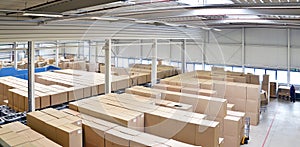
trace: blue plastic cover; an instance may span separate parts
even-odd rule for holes
[[[28,70],[26,69],[22,69],[18,70],[13,67],[7,67],[9,68],[4,68],[0,69],[0,77],[8,76],[12,76],[23,79],[27,80],[28,78]],[[53,66],[50,65],[50,66],[43,67],[39,68],[35,68],[35,73],[50,71],[56,70],[60,70],[60,68]]]

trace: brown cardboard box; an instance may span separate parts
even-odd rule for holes
[[[123,132],[113,129],[110,130],[106,131],[105,134],[105,146],[108,147],[113,147],[118,146],[123,147],[130,146],[130,145],[129,141],[135,136],[139,134],[134,135],[126,133],[127,132]]]
[[[11,122],[13,123],[9,123],[1,126],[2,128],[6,128],[11,130],[15,132],[19,132],[31,129],[27,126],[25,125],[24,125],[19,122]]]
[[[228,102],[235,104],[235,110],[239,111],[246,112],[246,100],[242,99],[235,99]]]
[[[160,146],[164,143],[168,141],[168,139],[167,139],[153,135],[145,133],[142,133],[138,135],[133,137],[130,141],[130,146],[139,147],[157,146],[161,147]]]
[[[64,103],[68,101],[68,93],[66,92],[63,92],[59,93],[48,93],[51,94],[50,97],[50,99],[51,105],[55,105]]]
[[[49,129],[46,124],[45,122],[50,121],[56,119],[55,117],[51,116],[39,111],[35,111],[33,112],[27,113],[27,117],[26,115],[27,121],[27,125],[34,130],[46,136],[47,136],[48,130]]]
[[[25,137],[26,136],[22,136],[17,134],[13,132],[3,135],[0,136],[1,137],[0,141],[0,145],[4,147],[12,147],[26,143],[27,141]]]
[[[227,99],[244,99],[246,100],[247,91],[245,90],[247,90],[245,85],[241,84],[229,83],[231,84],[227,84],[226,86],[225,97]]]
[[[246,117],[250,117],[250,124],[255,126],[259,124],[259,115],[260,117],[259,113],[256,113],[246,112]]]
[[[240,147],[240,139],[233,136],[225,136],[224,139],[224,147]]]
[[[234,108],[234,104],[227,103],[227,110],[232,110],[230,111],[236,110]]]
[[[259,89],[259,85],[247,85],[247,99],[258,100],[259,98],[260,90]]]
[[[251,75],[250,78],[251,76],[250,81],[251,84],[259,85],[260,84],[259,75]]]
[[[70,124],[66,124],[61,126],[60,126],[56,128],[56,142],[61,145],[65,147],[81,147],[82,145],[82,131],[81,127],[75,126],[77,125]]]
[[[196,147],[196,146],[188,144],[181,142],[171,139],[169,140],[165,143],[164,144],[169,146],[172,147]]]
[[[240,131],[241,125],[240,127],[241,123],[241,118],[239,117],[231,116],[228,116],[224,117],[224,136],[234,136],[240,138]]]
[[[41,110],[41,112],[45,113],[58,119],[61,118],[63,118],[69,116],[68,114],[52,108],[49,108]]]
[[[68,101],[71,101],[81,99],[85,96],[84,95],[83,89],[79,88],[74,88],[74,89],[68,92]]]
[[[41,139],[30,142],[28,142],[24,144],[22,144],[16,147],[63,147],[54,142],[46,138],[43,138]]]
[[[259,102],[255,100],[247,99],[246,106],[246,112],[260,113],[259,112],[260,106],[260,102]]]
[[[104,132],[108,131],[111,128],[104,126],[100,125],[93,122],[87,121],[85,121],[84,125],[83,123],[83,127],[84,145],[86,147],[104,147],[105,145],[104,136]]]
[[[44,136],[40,134],[33,130],[29,129],[19,132],[18,133],[19,135],[24,137],[24,140],[26,140],[26,142],[30,142],[44,138],[45,138]]]

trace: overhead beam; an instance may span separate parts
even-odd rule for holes
[[[83,8],[99,5],[106,4],[119,1],[120,0],[59,0],[58,2],[50,3],[46,3],[39,6],[37,6],[30,8],[24,9],[27,10],[33,11],[48,12],[53,12],[60,13],[72,10],[77,10]]]

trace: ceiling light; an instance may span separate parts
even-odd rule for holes
[[[24,15],[22,16],[30,16],[45,17],[62,17],[64,16],[60,14],[56,14],[42,13],[32,13],[26,12],[22,14]]]
[[[220,29],[215,28],[212,30],[219,32],[223,30]]]
[[[98,20],[111,21],[115,21],[120,20],[118,18],[110,17],[91,17],[91,19]]]
[[[211,28],[206,27],[202,27],[203,30],[211,30]]]

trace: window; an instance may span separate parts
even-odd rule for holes
[[[123,62],[122,58],[117,58],[117,67],[123,67]]]
[[[186,68],[187,68],[188,73],[189,72],[194,71],[194,64],[190,63],[188,63]]]
[[[128,63],[130,64],[134,64],[135,62],[135,60],[133,59],[128,59]]]
[[[243,68],[241,67],[233,67],[233,72],[243,72]]]
[[[122,58],[123,62],[123,66],[124,68],[128,68],[129,67],[128,58]]]
[[[263,80],[263,76],[265,73],[265,69],[255,69],[255,74],[258,75],[259,75],[259,78],[261,82]]]
[[[142,62],[141,61],[140,59],[135,59],[135,63],[137,64]]]
[[[212,71],[211,70],[212,65],[207,65],[206,63],[205,68],[204,70],[208,71]]]
[[[203,64],[195,64],[195,70],[203,70],[202,65]]]
[[[245,68],[245,73],[249,73],[254,74],[254,68]]]
[[[225,71],[233,71],[233,68],[230,66],[226,66],[225,69]]]
[[[290,84],[299,85],[300,85],[300,72],[290,72]]]
[[[142,64],[152,64],[148,62],[150,61],[143,59],[142,62]]]
[[[178,62],[171,62],[171,66],[178,67],[179,67],[179,66]]]
[[[170,62],[168,61],[162,61],[162,64],[165,65],[170,65]]]
[[[266,70],[266,74],[270,76],[269,77],[270,82],[276,82],[276,71],[274,70]]]
[[[277,79],[278,83],[287,83],[287,71],[279,70],[277,70]]]

